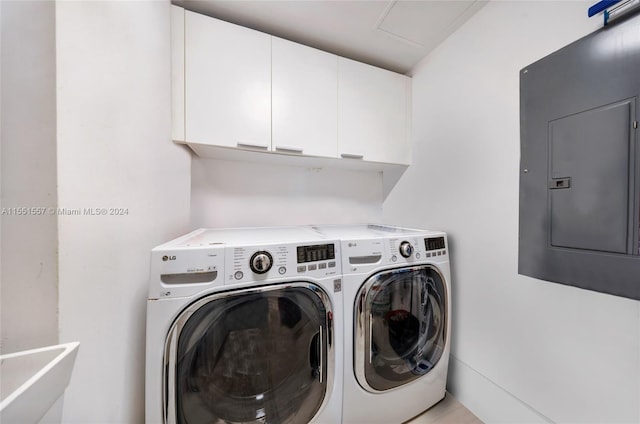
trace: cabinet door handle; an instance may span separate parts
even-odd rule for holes
[[[356,154],[342,153],[341,156],[342,158],[351,159],[363,159],[364,156],[362,155]]]
[[[237,142],[237,147],[242,148],[257,149],[264,150],[268,150],[270,145],[253,143],[242,142]]]
[[[276,151],[286,152],[291,153],[302,154],[303,152],[303,148],[294,147],[282,146],[276,146]]]

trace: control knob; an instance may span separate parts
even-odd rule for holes
[[[272,257],[270,253],[266,251],[260,251],[255,253],[254,253],[250,260],[250,267],[253,272],[259,274],[263,274],[269,271],[272,267],[273,261]]]
[[[399,253],[405,258],[407,258],[411,256],[414,250],[413,246],[407,241],[404,241],[400,244],[399,249]]]

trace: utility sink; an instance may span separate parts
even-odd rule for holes
[[[38,423],[42,418],[63,394],[69,382],[79,346],[78,342],[67,343],[3,355],[0,355],[0,423]]]

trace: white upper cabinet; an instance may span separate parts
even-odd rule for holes
[[[273,37],[272,42],[272,146],[275,151],[285,153],[299,153],[312,156],[337,157],[337,56],[299,44]]]
[[[271,142],[271,36],[193,12],[185,11],[185,141],[220,146],[270,150]]]
[[[409,141],[410,81],[408,77],[345,58],[339,58],[338,65],[338,141],[339,155],[344,158],[361,159],[368,161],[403,164],[411,164],[411,149]]]
[[[411,78],[398,74],[196,13],[172,5],[172,118],[173,140],[187,144],[199,155],[224,159],[269,161],[308,166],[343,166],[355,169],[383,169],[385,164],[406,165],[411,163],[410,128]]]

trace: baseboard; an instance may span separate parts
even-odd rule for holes
[[[503,423],[507,424],[522,423],[552,423],[552,421],[465,363],[457,359],[454,355],[450,355],[447,389],[454,397],[481,420],[486,423]]]

